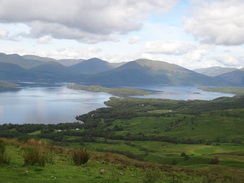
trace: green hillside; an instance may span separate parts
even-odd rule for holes
[[[40,66],[35,67],[29,70],[35,77],[35,80],[53,81],[61,81],[59,82],[66,81],[70,81],[68,80],[73,79],[78,75],[61,64],[54,62],[48,62],[44,64],[43,64]]]
[[[243,70],[240,69],[213,77],[207,76],[176,65],[167,63],[162,61],[143,59],[128,62],[114,63],[109,63],[98,58],[94,58],[86,60],[80,59],[69,59],[57,60],[49,58],[30,55],[21,56],[16,54],[12,54],[8,55],[0,52],[0,80],[22,81],[43,82],[81,82],[87,85],[118,86],[128,86],[151,85],[159,84],[162,85],[173,85],[206,86],[243,86]]]
[[[230,85],[237,86],[242,86],[243,88],[244,84],[244,69],[242,69],[244,68],[240,69],[230,72],[223,74],[220,75],[215,78],[219,78],[224,80],[230,84]]]
[[[103,72],[108,71],[113,69],[113,67],[107,62],[97,58],[92,58],[79,63],[73,65],[68,68],[78,73],[85,74],[94,74]]]
[[[18,81],[21,80],[28,80],[33,79],[33,75],[27,70],[15,64],[5,63],[1,63],[0,61],[0,80]]]
[[[5,173],[4,180],[12,180],[10,176],[20,176],[20,183],[25,178],[31,181],[36,178],[42,181],[52,182],[55,176],[57,180],[69,182],[68,177],[72,177],[74,183],[82,179],[86,182],[142,182],[156,175],[161,178],[150,182],[183,182],[217,182],[243,182],[244,178],[242,173],[244,169],[243,123],[244,115],[244,97],[240,95],[233,97],[222,97],[211,101],[191,100],[187,101],[160,99],[120,98],[113,97],[105,103],[108,107],[95,110],[83,115],[77,116],[76,119],[82,122],[54,124],[6,124],[0,125],[0,138],[17,138],[21,141],[31,138],[41,139],[62,147],[64,154],[60,150],[54,151],[59,153],[51,156],[55,163],[46,163],[45,167],[38,167],[23,166],[22,148],[7,144],[7,149],[10,148],[9,154],[12,158],[10,165],[0,166],[0,171]],[[73,148],[84,148],[92,152],[90,161],[78,169],[69,158]],[[99,173],[103,168],[107,173]],[[31,173],[23,175],[27,171]],[[145,171],[151,173],[145,175]],[[64,172],[66,166],[68,170]],[[137,179],[132,175],[136,175]]]
[[[8,55],[3,53],[0,53],[0,62],[4,63],[13,64],[17,65],[25,69],[29,69],[43,64],[43,62],[38,60],[30,60],[26,59],[23,57],[17,54],[12,54]]]
[[[194,71],[202,74],[214,77],[219,75],[223,74],[237,70],[236,68],[232,68],[218,67],[207,67],[209,68],[195,69]]]
[[[192,170],[186,170],[163,165],[156,164],[138,161],[121,156],[108,153],[99,153],[92,151],[88,151],[90,158],[87,163],[77,166],[72,159],[73,155],[72,154],[78,150],[72,149],[67,149],[51,145],[43,141],[39,141],[34,139],[30,139],[26,141],[21,141],[4,139],[0,139],[0,149],[2,150],[4,157],[0,161],[0,168],[1,178],[0,182],[9,183],[13,182],[24,183],[31,183],[35,182],[42,183],[54,183],[58,182],[73,183],[83,182],[84,183],[147,183],[145,182],[159,183],[186,182],[190,183],[212,181],[222,181],[241,180],[239,175],[237,178],[239,172],[235,172],[231,178],[220,176]],[[43,160],[41,166],[37,160],[33,158],[37,156],[39,160]],[[32,165],[28,162],[38,162]]]
[[[87,83],[99,85],[135,85],[156,84],[177,85],[223,85],[227,84],[223,80],[203,75],[173,64],[168,63],[160,61],[154,61],[145,59],[142,59],[130,62],[129,62],[113,70],[109,71],[89,77],[85,80]]]
[[[83,61],[83,59],[65,59],[57,60],[50,58],[46,57],[42,57],[34,55],[25,55],[22,57],[28,60],[34,60],[44,62],[56,62],[68,67],[69,66],[79,63]]]
[[[225,97],[210,101],[177,101],[158,99],[134,99],[130,98],[126,99],[111,98],[111,100],[105,103],[113,108],[103,108],[78,117],[77,118],[89,126],[93,123],[98,122],[95,126],[99,127],[100,123],[98,123],[102,118],[104,122],[107,120],[112,129],[116,125],[122,129],[118,133],[124,136],[128,133],[136,138],[141,138],[142,134],[138,136],[138,133],[143,133],[145,138],[148,137],[149,139],[155,137],[155,139],[160,138],[164,136],[172,138],[176,141],[183,142],[188,139],[192,139],[193,141],[204,140],[205,142],[209,140],[214,141],[217,139],[229,142],[236,138],[241,141],[244,140],[242,136],[244,112],[243,114],[244,102],[244,97],[236,97],[232,98]],[[106,127],[104,130],[108,129],[110,127]],[[96,116],[96,118],[92,117],[89,116]],[[221,126],[225,128],[220,128]]]

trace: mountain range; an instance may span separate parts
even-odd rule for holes
[[[215,77],[216,76],[230,72],[237,70],[239,69],[235,68],[231,68],[221,67],[214,66],[216,67],[210,67],[206,68],[196,69],[194,71],[199,73],[202,74]]]
[[[124,86],[157,84],[164,85],[188,85],[211,86],[244,86],[244,69],[226,68],[222,68],[216,67],[197,70],[190,70],[180,66],[161,61],[156,61],[145,59],[140,59],[128,62],[120,63],[112,63],[96,58],[92,58],[87,60],[79,59],[68,59],[56,60],[51,58],[29,55],[21,56],[17,54],[12,54],[8,55],[0,52],[0,80],[16,82],[21,81],[46,82],[73,82],[91,85],[95,84],[105,86]]]

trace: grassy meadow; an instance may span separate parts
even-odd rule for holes
[[[1,182],[38,182],[84,182],[143,183],[205,183],[209,182],[218,183],[240,183],[244,181],[244,138],[243,134],[244,104],[244,97],[239,95],[234,97],[224,97],[209,101],[183,101],[155,99],[111,98],[106,103],[109,107],[98,109],[77,117],[80,122],[74,123],[46,124],[4,124],[0,126],[0,164]]]
[[[53,146],[44,142],[35,140],[23,141],[22,142],[15,140],[1,139],[1,142],[5,144],[5,152],[10,159],[10,161],[6,164],[1,164],[0,168],[1,176],[0,183],[9,183],[13,182],[26,183],[30,182],[41,183],[56,183],[61,182],[74,183],[78,182],[105,183],[125,183],[161,182],[169,183],[174,182],[193,182],[216,181],[218,182],[223,181],[230,182],[235,179],[235,180],[239,180],[234,177],[230,178],[212,175],[207,173],[201,173],[197,171],[192,171],[180,169],[168,166],[144,162],[131,159],[119,155],[108,153],[100,153],[92,151],[88,151],[91,157],[87,163],[79,166],[75,165],[72,161],[71,154],[74,149],[70,149]],[[36,148],[40,148],[45,158],[45,165],[40,166],[39,164],[29,165],[25,165],[23,150],[26,146]]]

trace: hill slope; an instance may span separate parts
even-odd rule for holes
[[[35,74],[36,79],[48,80],[64,80],[66,81],[75,77],[77,74],[70,70],[66,67],[61,64],[54,62],[48,62],[44,64],[36,67],[29,70],[34,76]]]
[[[25,69],[15,64],[7,63],[1,63],[0,61],[0,80],[5,80],[9,81],[13,80],[17,81],[18,80],[28,80],[33,78],[33,75]]]
[[[68,66],[69,66],[79,63],[83,61],[83,59],[65,59],[57,60],[50,58],[46,57],[42,57],[33,55],[24,55],[23,58],[25,58],[27,60],[34,60],[44,62],[56,62],[61,64],[67,67]]]
[[[237,70],[236,70],[228,73],[222,74],[216,77],[217,78],[219,78],[226,81],[235,86],[244,86],[244,68],[241,69]]]
[[[207,68],[197,69],[193,70],[198,73],[203,74],[205,75],[214,77],[225,73],[231,72],[238,69],[234,68],[230,68],[218,67],[209,67]]]
[[[20,80],[37,81],[41,80],[54,81],[62,81],[83,82],[86,84],[118,86],[141,85],[161,84],[164,85],[180,85],[225,86],[227,85],[244,86],[244,77],[243,70],[238,70],[220,75],[217,77],[206,76],[176,65],[160,61],[154,61],[145,59],[141,59],[125,63],[112,64],[97,58],[93,58],[88,60],[76,59],[57,60],[49,58],[35,56],[31,55],[21,56],[16,54],[8,55],[0,52],[0,58],[1,68],[0,79],[13,81]]]
[[[0,62],[4,63],[15,64],[23,68],[28,69],[44,64],[43,63],[42,61],[34,60],[29,60],[24,58],[17,54],[12,54],[8,55],[3,53],[0,53]]]
[[[74,71],[79,73],[86,74],[94,74],[111,70],[113,67],[107,62],[97,58],[93,58],[81,62],[77,64],[70,66],[69,68]]]
[[[95,75],[87,78],[87,82],[90,83],[106,85],[137,85],[154,84],[177,85],[224,85],[225,83],[221,79],[209,77],[184,68],[176,65],[160,61],[155,61],[143,59],[140,59],[135,61],[129,62],[113,70]]]

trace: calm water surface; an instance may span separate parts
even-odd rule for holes
[[[204,91],[199,89],[199,86],[146,86],[142,87],[139,87],[137,88],[142,89],[156,91],[156,92],[150,95],[144,96],[138,96],[141,98],[160,98],[176,100],[211,100],[220,97],[226,96],[231,97],[235,95],[233,94],[222,93],[216,92],[210,92]]]
[[[84,114],[92,110],[106,106],[102,103],[108,100],[112,95],[105,93],[95,93],[68,89],[64,86],[57,86],[55,87],[26,87],[14,89],[0,90],[0,124],[7,123],[16,123],[20,124],[25,123],[50,123],[54,124],[66,122],[76,122],[75,118],[77,115]],[[214,92],[206,92],[198,89],[198,87],[186,86],[152,86],[148,87],[140,87],[144,89],[158,91],[150,96],[142,96],[145,98],[162,98],[182,100],[190,100],[194,99],[209,100],[223,96],[234,96],[231,94],[226,94]]]
[[[102,103],[107,100],[112,96],[106,93],[94,93],[69,89],[64,86],[60,87],[29,87],[20,89],[8,90],[0,90],[0,124],[7,123],[52,123],[54,124],[64,122],[76,122],[75,117],[78,115],[83,114],[95,109],[106,106]]]

